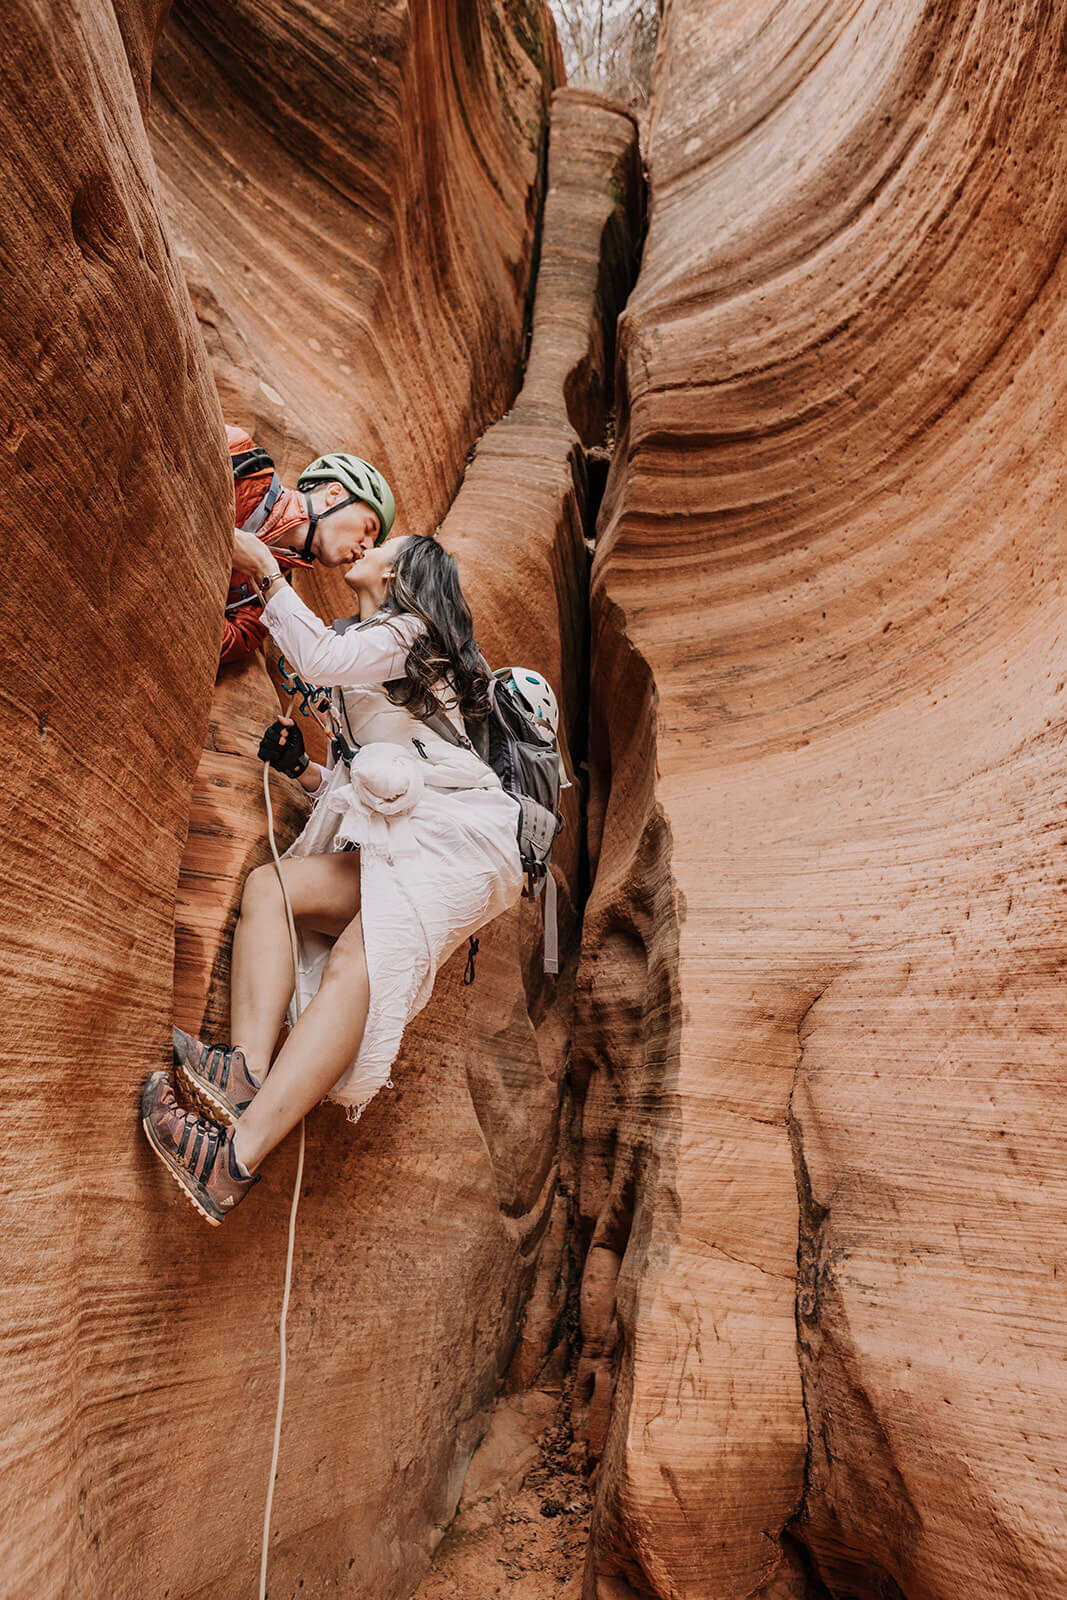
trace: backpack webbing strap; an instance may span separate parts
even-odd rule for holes
[[[440,712],[418,718],[431,730],[438,734],[448,742],[457,747],[468,749],[472,748],[470,740],[460,735],[451,722],[444,714]]]
[[[257,533],[263,526],[281,495],[283,487],[279,475],[275,472],[266,493],[242,525],[242,531]]]
[[[254,445],[250,450],[239,452],[231,456],[231,467],[234,480],[240,481],[247,477],[258,475],[267,471],[273,471],[275,464],[267,451]]]
[[[544,970],[546,974],[557,975],[559,970],[558,947],[557,899],[557,886],[552,870],[548,869],[545,879],[544,932]]]
[[[557,914],[558,894],[556,881],[550,869],[546,867],[536,893],[544,889],[544,972],[549,975],[558,975],[559,967],[558,942],[558,918]],[[440,713],[420,718],[425,725],[455,746],[472,749],[471,741],[459,735],[447,717]],[[476,941],[472,940],[467,971],[464,978],[465,983],[473,982]]]

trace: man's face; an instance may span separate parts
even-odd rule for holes
[[[373,547],[380,531],[379,517],[372,507],[359,500],[336,510],[331,510],[330,515],[318,524],[312,545],[312,551],[318,561],[327,567],[348,566]],[[344,499],[348,492],[339,485],[330,484],[326,490],[324,509],[328,509]]]

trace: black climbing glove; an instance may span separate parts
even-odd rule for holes
[[[259,746],[258,757],[279,771],[294,778],[301,776],[309,764],[301,732],[297,726],[285,723],[279,718],[266,729]]]

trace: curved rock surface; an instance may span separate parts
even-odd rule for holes
[[[192,292],[225,403],[271,449],[287,481],[321,448],[349,446],[375,459],[396,487],[400,530],[429,531],[449,501],[472,439],[514,392],[542,194],[547,97],[557,65],[551,22],[539,4],[502,13],[489,3],[457,17],[423,5],[361,11],[345,58],[329,65],[345,82],[342,125],[325,113],[309,127],[305,109],[334,20],[292,6],[282,21],[254,6],[244,13],[254,74],[224,56],[230,21],[215,12],[186,12],[163,41],[154,81],[153,137]],[[298,1271],[290,1336],[290,1387],[275,1511],[271,1585],[338,1584],[366,1596],[408,1596],[456,1505],[465,1471],[518,1338],[554,1194],[552,1157],[562,1063],[560,1026],[533,971],[540,923],[527,908],[482,935],[475,988],[462,987],[463,954],[440,976],[434,1002],[409,1030],[395,1080],[352,1131],[334,1106],[308,1120],[308,1173],[298,1226],[305,1267]],[[178,902],[175,1011],[190,1027],[226,1034],[229,937],[245,873],[267,854],[256,742],[278,703],[262,658],[222,671],[196,786]],[[336,575],[314,573],[297,581],[325,618],[349,612],[353,599]],[[258,1218],[279,1264],[295,1147],[278,1164],[272,1215]],[[299,823],[304,805],[291,784],[271,780],[281,843]],[[267,1332],[251,1365],[265,1395],[273,1388],[276,1356]],[[554,633],[555,599],[523,611]],[[269,1417],[256,1417],[256,1455],[269,1446]],[[243,1271],[241,1236],[222,1272]],[[231,1557],[234,1577],[250,1567],[240,1545]],[[293,31],[308,39],[309,58],[293,50]],[[264,101],[258,82],[274,65],[272,88]],[[277,1293],[268,1289],[258,1313],[273,1312]],[[248,176],[234,195],[233,162]]]
[[[523,943],[526,1003],[537,1041],[536,1063],[510,1058],[501,1041],[476,1072],[468,1065],[471,1093],[487,1141],[501,1167],[514,1167],[518,1130],[539,1130],[536,1226],[546,1236],[508,1381],[513,1389],[531,1384],[558,1339],[570,1284],[574,1185],[569,1140],[561,1140],[561,1093],[569,1064],[574,955],[584,898],[583,777],[586,732],[588,524],[592,515],[584,442],[600,441],[610,401],[615,324],[633,281],[643,214],[644,189],[634,119],[617,103],[584,91],[561,89],[553,97],[546,201],[530,353],[524,385],[511,411],[480,440],[459,493],[441,528],[441,539],[462,564],[483,650],[493,664],[529,665],[550,677],[562,707],[560,745],[575,785],[563,795],[564,827],[553,850],[553,871],[558,883],[562,976],[558,986],[540,978],[540,909],[522,907],[528,931]]]
[[[472,441],[500,414],[517,387],[535,238],[541,208],[548,95],[561,70],[554,28],[541,0],[502,9],[492,0],[458,10],[405,0],[338,13],[287,0],[280,9],[242,0],[238,5],[184,4],[173,15],[160,40],[153,79],[152,139],[168,213],[226,414],[271,451],[287,483],[323,449],[351,449],[380,465],[398,494],[398,531],[429,532],[447,508]],[[221,1037],[228,1022],[228,950],[241,886],[249,868],[268,858],[257,739],[278,708],[276,694],[259,657],[225,668],[214,705],[208,742],[194,789],[177,915],[176,1014],[180,1025]],[[327,618],[349,612],[352,597],[337,575],[301,575],[300,589]],[[275,780],[278,834],[284,846],[305,811],[297,791]]]
[[[543,0],[476,0],[459,8],[414,0],[348,6],[202,0],[177,7],[160,40],[154,74],[151,134],[166,203],[225,409],[273,453],[284,473],[294,474],[325,448],[350,448],[381,465],[398,493],[398,531],[430,532],[451,502],[465,455],[485,427],[498,418],[519,387],[526,307],[540,206],[549,94],[562,69],[554,29]],[[325,611],[335,615],[347,590],[323,590]]]
[[[589,1598],[906,1595],[912,1600],[1060,1593],[1067,1578],[1063,1288],[1063,709],[1067,669],[1063,602],[1064,234],[1063,36],[1039,6],[879,4],[710,7],[674,0],[664,19],[650,127],[651,222],[642,271],[620,333],[626,407],[594,571],[594,885],[580,979],[579,1081],[586,1077],[583,1212],[593,1237],[583,1287],[587,1424],[602,1458],[587,1587]],[[620,701],[655,718],[655,737],[617,712]]]
[[[205,1290],[198,1262],[207,1241],[164,1225],[158,1188],[136,1140],[135,1101],[142,1076],[160,1061],[170,1007],[174,897],[193,774],[204,735],[217,654],[217,613],[232,548],[219,406],[162,213],[139,102],[157,10],[98,3],[68,10],[60,24],[39,5],[6,6],[0,65],[0,135],[5,171],[0,223],[0,401],[6,556],[1,600],[4,648],[3,861],[3,1184],[0,1587],[8,1597],[164,1593],[157,1535],[174,1526],[172,1456],[203,1453],[218,1416],[194,1399],[204,1368],[192,1362],[183,1399],[175,1405],[173,1333],[197,1304],[224,1316],[227,1287]]]
[[[196,762],[211,722],[197,783],[194,841],[205,853],[184,863],[177,1007],[222,1009],[226,971],[212,972],[220,929],[260,828],[259,767],[247,754],[274,700],[261,662],[227,674],[210,705],[232,517],[219,408],[169,236],[142,119],[159,8],[95,4],[47,39],[32,7],[14,8],[0,68],[6,149],[16,153],[3,231],[2,365],[17,563],[4,597],[8,639],[24,637],[4,779],[12,939],[5,952],[10,1040],[5,1138],[11,1214],[3,1274],[6,1348],[3,1592],[12,1596],[253,1594],[277,1367],[276,1335],[293,1151],[278,1157],[255,1214],[210,1235],[181,1206],[135,1132],[134,1105],[143,1074],[168,1059],[175,890]],[[430,527],[450,500],[468,445],[515,389],[542,174],[542,131],[558,56],[547,11],[486,3],[457,13],[428,6],[361,7],[340,15],[184,7],[164,42],[155,84],[156,149],[181,251],[230,414],[253,427],[289,473],[326,441],[366,447],[393,477],[408,527]],[[271,1562],[271,1590],[407,1596],[458,1497],[464,1470],[513,1347],[541,1236],[555,1091],[540,1078],[519,950],[532,966],[539,928],[532,910],[485,939],[474,991],[446,973],[436,1010],[413,1029],[399,1090],[368,1111],[355,1138],[337,1111],[311,1119],[290,1331],[289,1387]],[[496,1062],[504,1075],[521,1064],[538,1115],[513,1118],[505,1157],[489,1148],[467,1086]],[[284,42],[296,64],[284,95],[270,50]],[[340,612],[348,591],[313,586],[324,615]],[[325,384],[312,339],[337,366]],[[341,37],[355,76],[335,67]]]

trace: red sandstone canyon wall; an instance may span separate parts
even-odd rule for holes
[[[669,0],[648,128],[652,217],[641,277],[619,331],[619,438],[594,560],[587,909],[571,1052],[568,970],[554,986],[539,974],[539,909],[527,905],[486,934],[473,991],[454,962],[409,1039],[395,1081],[353,1132],[335,1107],[311,1118],[290,1329],[289,1393],[272,1539],[271,1592],[409,1596],[451,1516],[498,1390],[530,1384],[559,1335],[571,1253],[584,1257],[575,1422],[597,1467],[587,1600],[713,1600],[1057,1595],[1064,1585],[1062,893],[1063,507],[1063,34],[1046,8],[882,2],[725,6]],[[263,851],[254,743],[275,699],[261,660],[212,686],[230,532],[220,407],[255,429],[289,475],[326,442],[368,451],[394,478],[406,527],[446,524],[494,662],[513,651],[558,678],[571,759],[581,756],[586,447],[598,443],[639,209],[632,125],[594,97],[558,95],[547,169],[542,135],[559,58],[540,6],[217,7],[115,4],[41,11],[20,0],[6,12],[0,91],[6,183],[0,209],[0,437],[9,528],[3,579],[5,843],[1,1575],[11,1596],[253,1594],[276,1373],[276,1327],[293,1150],[281,1152],[251,1204],[213,1235],[176,1201],[135,1130],[138,1084],[166,1055],[172,1000],[187,1023],[225,1018],[226,938],[243,871]],[[559,853],[565,937],[573,943],[584,874],[578,791]],[[545,173],[547,230],[526,383],[516,398]],[[575,1094],[577,1141],[559,1135],[564,1079]],[[305,591],[331,616],[345,593],[314,578]]]
[[[431,532],[454,495],[469,448],[518,390],[544,177],[548,97],[561,69],[554,29],[541,0],[503,7],[490,0],[464,8],[424,2],[323,11],[302,4],[221,6],[186,2],[176,6],[160,39],[154,70],[151,133],[167,211],[226,414],[271,450],[287,482],[324,449],[349,449],[374,461],[391,480],[399,505],[397,531]],[[181,1025],[221,1035],[226,1026],[229,941],[244,875],[267,856],[257,743],[278,702],[259,655],[222,673],[192,805],[177,917],[176,1008]],[[298,581],[325,618],[350,611],[352,598],[336,575],[312,572]],[[288,785],[276,784],[280,832],[287,840],[299,825],[303,807]]]
[[[254,427],[289,473],[325,442],[375,454],[394,481],[407,527],[430,528],[451,499],[469,444],[515,392],[543,178],[544,121],[559,57],[544,9],[369,7],[337,16],[179,7],[160,44],[152,100],[162,199],[142,120],[159,10],[78,13],[58,44],[29,7],[15,11],[4,57],[3,112],[18,185],[4,211],[3,367],[15,500],[6,640],[22,641],[6,772],[11,941],[5,952],[10,1050],[5,1126],[10,1247],[5,1257],[4,1590],[12,1595],[253,1593],[277,1364],[276,1337],[292,1152],[282,1153],[249,1225],[210,1235],[175,1199],[136,1133],[137,1087],[168,1053],[175,893],[192,789],[221,795],[203,874],[231,882],[261,824],[247,748],[271,699],[261,664],[229,676],[211,701],[229,538],[229,488],[217,401],[181,275],[184,267],[226,411]],[[523,972],[534,996],[538,919],[531,907],[486,939],[473,992],[446,974],[437,1011],[414,1028],[398,1089],[366,1113],[356,1140],[336,1109],[312,1119],[298,1237],[287,1407],[271,1554],[271,1592],[337,1585],[375,1597],[408,1594],[450,1514],[504,1368],[522,1337],[522,1308],[547,1218],[557,1065],[541,1079]],[[505,1100],[513,1071],[531,1085],[537,1118],[506,1117],[504,1148],[489,1145],[480,1120],[495,1071]],[[203,1001],[223,941],[202,921],[193,955]],[[313,585],[324,615],[342,607]]]
[[[28,3],[6,7],[0,57],[4,201],[0,204],[0,410],[4,513],[2,1470],[0,1472],[0,1586],[8,1596],[159,1594],[168,1586],[154,1536],[181,1517],[195,1523],[206,1487],[190,1490],[188,1473],[170,1463],[192,1451],[201,1454],[219,1422],[196,1398],[205,1372],[195,1362],[175,1381],[174,1333],[184,1316],[224,1316],[230,1290],[200,1272],[206,1242],[183,1229],[173,1232],[136,1140],[136,1085],[158,1063],[170,1010],[174,897],[190,789],[207,717],[216,656],[219,599],[228,569],[227,469],[219,446],[220,411],[162,211],[139,102],[147,83],[144,57],[128,58],[118,16],[107,4],[62,8],[60,18]],[[154,16],[126,6],[121,13],[127,42],[150,37]]]
[[[161,37],[155,64],[151,132],[165,200],[225,410],[250,428],[292,474],[325,448],[347,446],[383,465],[399,495],[400,529],[429,532],[449,506],[468,448],[517,392],[544,172],[548,99],[562,71],[552,20],[541,0],[451,6],[436,0],[324,8],[291,0],[274,7],[252,0],[221,6],[210,0],[179,0]]]
[[[664,18],[649,128],[651,222],[639,284],[619,329],[625,408],[594,567],[592,897],[586,921],[576,1076],[584,1081],[585,1351],[580,1416],[601,1459],[586,1592],[592,1600],[889,1595],[919,1600],[1060,1593],[1067,1564],[1063,1170],[1064,744],[1064,167],[1062,26],[1040,5],[705,5],[672,0]]]

